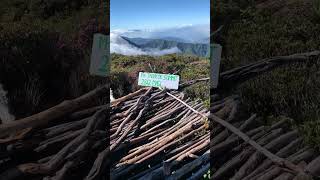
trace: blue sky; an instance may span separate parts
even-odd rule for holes
[[[110,24],[111,30],[118,29],[152,29],[173,27],[192,24],[194,25],[199,24],[210,24],[210,0],[110,0]]]

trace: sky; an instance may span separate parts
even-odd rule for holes
[[[206,24],[210,24],[210,0],[110,0],[110,25],[111,30],[120,29],[153,29],[166,28],[189,25]]]

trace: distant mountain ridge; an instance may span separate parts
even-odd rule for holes
[[[182,54],[186,54],[199,56],[204,57],[209,57],[209,52],[210,48],[209,44],[193,43],[180,42],[178,38],[174,38],[170,37],[165,39],[157,39],[137,38],[131,38],[123,36],[121,36],[124,40],[128,41],[128,43],[134,46],[143,50],[153,49],[157,49],[161,50],[168,49],[176,47],[180,50]],[[173,40],[167,40],[169,39],[175,39]]]

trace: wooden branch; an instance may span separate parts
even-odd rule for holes
[[[179,84],[179,89],[181,89],[192,85],[199,82],[207,82],[211,79],[209,78],[202,78],[198,79],[192,80],[185,82]]]
[[[89,105],[93,102],[96,98],[109,93],[109,86],[105,85],[79,97],[75,99],[71,100],[67,100],[63,102],[58,105],[36,114],[22,119],[13,121],[9,123],[0,125],[0,137],[3,137],[15,132],[16,131],[20,131],[27,128],[36,128],[45,126],[55,121],[69,113],[74,112],[74,111]]]
[[[113,101],[111,103],[112,106],[116,106],[118,104],[131,98],[137,95],[142,93],[143,92],[148,90],[148,88],[141,88],[143,89],[139,89],[139,90],[129,94],[120,98],[116,99]]]
[[[311,52],[303,53],[290,55],[286,56],[278,56],[265,59],[254,62],[250,64],[235,68],[221,73],[219,79],[220,85],[219,83],[219,88],[227,88],[230,86],[241,83],[247,80],[255,77],[265,72],[271,71],[272,70],[278,67],[288,64],[300,62],[309,62],[312,58],[320,56],[320,51],[313,51]],[[210,80],[210,78],[200,78],[202,79],[197,79],[188,81],[180,84],[178,89],[181,89],[189,86],[199,82],[205,82]]]
[[[285,167],[292,170],[298,174],[300,173],[304,173],[304,170],[289,161],[279,157],[269,151],[254,141],[250,139],[247,135],[240,131],[232,125],[229,123],[212,114],[209,117],[209,119],[214,121],[228,129],[235,134],[245,141],[247,143],[248,143],[258,151],[267,157],[273,162],[281,167]]]
[[[247,80],[255,77],[265,72],[271,71],[272,70],[276,68],[287,64],[301,62],[309,62],[312,58],[320,56],[320,51],[314,51],[310,52],[298,54],[295,54],[287,56],[281,56],[269,58],[243,66],[232,69],[224,72],[220,74],[219,84],[219,88],[226,88],[230,86],[241,83]]]
[[[74,139],[68,144],[65,146],[47,162],[42,164],[40,163],[28,163],[19,165],[18,168],[21,171],[25,174],[44,174],[46,175],[56,171],[57,170],[63,165],[68,162],[72,162],[71,157],[76,157],[74,156],[78,154],[79,150],[84,147],[89,148],[92,143],[93,145],[92,139],[90,139],[90,135],[91,137],[97,129],[98,130],[102,128],[99,124],[104,121],[107,116],[107,109],[103,109],[99,111],[95,113],[95,114],[88,123],[86,127],[81,134]],[[86,141],[90,141],[90,144],[84,145],[81,144],[86,144]],[[81,158],[80,160],[77,156],[77,162],[80,162]],[[57,179],[60,175],[61,174],[57,174]],[[71,168],[68,166],[64,168]]]
[[[207,151],[199,158],[187,164],[182,167],[172,175],[165,179],[172,180],[179,179],[181,178],[188,173],[194,169],[198,167],[203,164],[206,164],[210,159],[210,151]]]
[[[86,177],[85,180],[99,180],[103,174],[104,173],[108,175],[110,174],[108,172],[110,168],[110,159],[109,161],[110,154],[110,150],[108,146],[105,150],[99,153],[94,163],[94,164],[89,173]]]
[[[22,139],[28,135],[28,133],[30,133],[32,129],[30,126],[29,128],[23,129],[20,131],[15,131],[15,133],[10,135],[9,137],[4,139],[0,139],[0,144],[4,144],[16,141]]]

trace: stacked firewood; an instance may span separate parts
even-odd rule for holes
[[[145,88],[118,99],[110,104],[98,105],[100,99],[109,99],[109,86],[103,86],[75,99],[65,101],[58,105],[35,115],[8,123],[0,125],[0,180],[29,179],[61,180],[66,179],[84,179],[89,180],[110,179],[200,179],[210,168],[210,159],[212,168],[210,176],[214,179],[281,179],[297,177],[314,177],[319,176],[320,168],[320,158],[313,149],[300,146],[302,140],[298,135],[297,131],[288,129],[288,122],[282,121],[270,126],[263,125],[255,115],[247,119],[239,115],[239,99],[235,96],[220,98],[216,95],[212,95],[210,113],[200,101],[193,101],[189,99],[180,91],[173,91]],[[320,52],[316,51],[308,53],[272,58],[221,73],[220,83],[229,85],[236,81],[242,81],[286,63],[291,62],[307,61],[319,56]],[[208,77],[184,83],[181,87],[187,86],[196,82],[207,81]]]
[[[240,108],[239,99],[235,96],[219,99],[218,95],[213,93],[222,93],[229,88],[235,88],[236,85],[255,77],[263,73],[288,64],[301,63],[315,63],[319,61],[320,55],[320,51],[312,51],[312,52],[267,58],[253,63],[226,71],[220,74],[220,84],[218,89],[212,90],[211,102],[211,115],[209,118],[212,124],[211,145],[210,149],[212,157],[211,169],[212,179],[257,179],[261,180],[274,179],[282,180],[283,179],[310,179],[320,176],[320,155],[312,148],[303,146],[303,139],[299,136],[297,130],[290,129],[290,120],[286,119],[269,126],[266,126],[265,122],[261,122],[255,114],[250,117],[242,117]],[[225,114],[223,118],[215,116],[221,107],[229,104],[233,109],[231,114]]]
[[[95,98],[108,95],[108,87],[101,87],[76,99],[64,102],[54,107],[35,115],[0,126],[1,146],[0,166],[1,170],[0,179],[53,179],[57,180],[66,179],[107,179],[110,174],[112,179],[119,179],[126,177],[133,179],[146,178],[167,178],[175,179],[185,177],[201,177],[209,168],[209,148],[210,138],[207,120],[209,113],[200,100],[192,101],[181,92],[175,91],[160,90],[152,88],[145,88],[116,100],[110,105],[87,105]],[[176,99],[181,100],[191,106],[187,106]]]
[[[270,180],[275,179],[279,180],[304,179],[310,179],[320,176],[320,155],[312,148],[303,146],[303,139],[299,136],[298,131],[290,129],[290,119],[284,119],[269,126],[266,125],[254,114],[247,119],[239,116],[240,111],[238,107],[239,102],[235,96],[224,99],[216,101],[211,108],[212,115],[219,113],[221,106],[221,102],[224,102],[224,106],[229,105],[233,113],[224,115],[225,123],[222,125],[213,121],[213,126],[211,144],[212,162],[212,179],[229,179],[238,180],[242,179],[249,180],[253,179],[262,180]],[[239,135],[242,131],[248,138],[245,142]],[[255,142],[263,148],[258,147],[253,143],[248,142]],[[216,117],[214,119],[220,119]]]
[[[169,92],[157,90],[149,89],[140,95],[128,100],[120,105],[114,106],[111,111],[111,134],[110,138],[111,142],[110,151],[118,156],[112,161],[111,172],[111,179],[119,179],[122,177],[130,177],[130,179],[175,179],[196,176],[201,176],[209,170],[209,160],[210,156],[209,151],[210,136],[208,128],[207,116],[209,116],[208,111],[200,101],[192,101],[186,97],[183,93],[175,91],[169,93],[175,97],[167,95]],[[179,99],[190,105],[190,108],[178,101],[174,97]],[[201,112],[202,116],[194,112]]]
[[[59,179],[83,179],[88,173],[98,153],[107,147],[107,131],[106,126],[108,123],[110,105],[105,105],[97,106],[96,99],[104,96],[108,97],[109,86],[103,86],[92,91],[76,99],[65,101],[58,105],[35,115],[6,124],[0,125],[0,143],[1,147],[0,152],[0,179]]]

